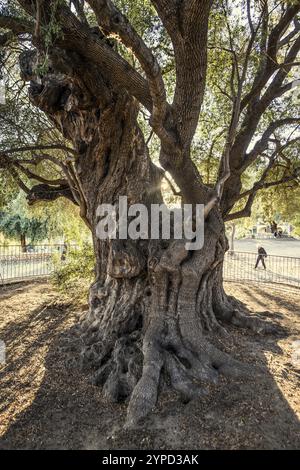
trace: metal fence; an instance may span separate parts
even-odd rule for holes
[[[62,260],[65,246],[56,244],[58,245],[43,245],[27,246],[26,249],[18,245],[0,246],[0,284],[47,276],[51,274],[54,268],[54,260]]]
[[[266,266],[266,271],[261,264],[255,269],[257,254],[245,252],[228,252],[225,257],[224,268],[224,278],[226,281],[245,282],[260,282],[277,283],[300,287],[300,258],[269,255],[265,260]],[[0,284],[47,276],[52,273],[56,262],[62,261],[64,257],[65,245],[39,245],[27,247],[26,252],[23,251],[21,246],[0,246]],[[68,246],[67,253],[78,248],[74,245]]]
[[[300,287],[300,258],[268,255],[264,260],[266,268],[265,270],[261,262],[255,270],[257,254],[248,252],[228,252],[225,257],[224,268],[224,278],[226,281],[245,282],[256,282],[260,283],[264,282],[284,284],[293,286]]]

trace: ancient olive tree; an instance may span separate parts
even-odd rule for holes
[[[263,188],[298,180],[299,172],[297,162],[288,158],[286,149],[297,144],[299,120],[289,94],[298,83],[295,76],[300,45],[299,20],[300,1],[243,1],[227,2],[207,0],[152,0],[144,4],[156,28],[138,28],[129,20],[131,7],[139,8],[139,2],[102,0],[20,0],[13,2],[14,9],[4,9],[0,16],[0,42],[8,51],[12,44],[24,44],[19,62],[22,80],[29,83],[30,102],[45,114],[62,136],[60,143],[1,149],[0,164],[26,191],[30,202],[66,196],[80,207],[80,213],[92,231],[96,258],[96,280],[90,290],[90,309],[79,326],[82,348],[80,358],[82,367],[92,369],[94,383],[102,385],[105,395],[115,401],[128,400],[128,423],[132,424],[149,413],[156,403],[159,390],[172,387],[185,401],[201,395],[208,384],[215,383],[220,373],[231,377],[253,373],[251,365],[242,364],[214,346],[214,336],[226,334],[226,322],[266,333],[270,325],[242,310],[241,304],[225,294],[222,283],[222,265],[228,245],[223,222],[250,214],[255,195]],[[202,250],[186,251],[185,240],[100,240],[96,234],[98,206],[103,203],[117,203],[119,196],[127,196],[129,204],[142,203],[147,206],[162,202],[161,185],[165,172],[169,174],[183,203],[205,205],[205,241]],[[207,109],[201,109],[205,99],[215,104],[215,122],[223,128],[210,130],[216,134],[217,147],[213,141],[209,152],[218,166],[215,180],[208,182],[199,170],[202,162],[194,158],[193,140]],[[139,110],[146,116],[148,126],[159,143],[159,168],[150,158],[146,139],[138,120]],[[34,165],[42,161],[58,167],[62,175],[53,181],[36,173]],[[254,169],[259,169],[259,177],[251,187],[245,187],[245,175]],[[169,65],[174,75],[174,87],[168,85],[163,62],[171,56]],[[215,73],[207,76],[209,51],[215,51]],[[163,46],[151,44],[151,37],[164,37]],[[32,152],[31,158],[22,157],[21,151]],[[25,184],[24,179],[38,181],[36,185]]]

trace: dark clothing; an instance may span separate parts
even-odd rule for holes
[[[271,232],[275,235],[273,236],[277,236],[274,234],[277,234],[277,225],[275,221],[274,220],[271,224]]]
[[[61,261],[65,261],[67,256],[68,247],[67,244],[64,244],[61,256]]]
[[[258,266],[259,262],[261,262],[265,270],[266,268],[265,262],[264,260],[264,256],[262,255],[258,255],[255,267],[256,269]]]
[[[255,268],[257,268],[259,263],[261,262],[263,266],[264,269],[266,269],[264,258],[268,256],[267,255],[266,250],[265,252],[264,248],[260,247],[258,250],[258,255],[256,263]]]

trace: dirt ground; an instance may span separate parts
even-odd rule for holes
[[[0,340],[4,341],[7,349],[6,364],[0,368],[0,449],[240,449],[291,449],[300,448],[300,412],[299,363],[300,317],[300,291],[268,285],[255,286],[238,284],[227,284],[226,290],[247,305],[251,312],[256,312],[270,321],[279,323],[284,329],[283,333],[267,337],[259,336],[233,327],[227,328],[231,336],[218,341],[223,350],[231,352],[236,358],[260,367],[264,373],[260,375],[254,373],[252,380],[222,379],[206,398],[198,399],[183,405],[175,394],[166,394],[161,397],[156,410],[139,429],[128,431],[123,428],[126,406],[107,403],[102,396],[100,389],[90,384],[87,376],[75,369],[67,368],[62,354],[58,352],[58,346],[64,344],[65,338],[83,309],[63,300],[50,284],[43,282],[16,285],[0,289]]]

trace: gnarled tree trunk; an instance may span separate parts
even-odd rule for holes
[[[237,301],[226,296],[222,284],[222,271],[224,255],[228,247],[223,220],[218,208],[212,209],[205,223],[205,241],[202,250],[189,252],[185,248],[185,240],[99,240],[96,235],[98,206],[103,203],[117,204],[120,196],[128,196],[128,204],[142,203],[149,207],[153,203],[162,203],[160,188],[161,173],[151,162],[143,136],[137,122],[138,109],[135,100],[122,91],[111,90],[100,81],[101,94],[97,100],[89,75],[89,71],[85,71],[85,81],[67,78],[62,74],[48,74],[40,84],[35,81],[33,67],[34,55],[28,55],[21,60],[24,79],[31,79],[30,96],[35,105],[47,113],[68,140],[72,141],[76,154],[74,161],[66,161],[63,165],[74,200],[80,205],[82,216],[92,230],[96,257],[96,279],[90,291],[90,307],[78,330],[82,346],[80,361],[82,368],[92,371],[94,383],[103,387],[104,394],[115,402],[128,400],[128,424],[133,425],[151,411],[155,405],[160,390],[172,386],[185,402],[204,393],[207,385],[216,382],[220,373],[232,376],[251,373],[251,369],[218,350],[208,339],[208,334],[214,332],[225,334],[224,323],[229,322],[261,331],[267,327],[258,319],[244,316]],[[209,187],[206,194],[204,186],[192,202],[206,203],[209,198]],[[191,166],[185,170],[191,172],[191,183],[193,170]],[[77,64],[73,56],[73,68]]]
[[[106,396],[116,402],[128,400],[128,424],[133,425],[148,414],[155,406],[159,391],[168,387],[174,388],[185,402],[204,393],[207,385],[217,382],[220,373],[229,376],[247,376],[253,373],[252,369],[220,351],[209,342],[209,334],[216,333],[226,335],[225,325],[228,321],[238,326],[253,328],[257,331],[264,331],[267,327],[258,318],[246,316],[241,310],[239,303],[225,294],[222,284],[222,266],[227,243],[222,222],[218,227],[208,221],[206,225],[205,244],[201,250],[190,253],[185,250],[184,241],[172,241],[167,248],[158,243],[111,242],[108,248],[107,269],[99,271],[98,277],[90,292],[90,309],[81,326],[80,334],[84,344],[81,354],[81,365],[92,370],[94,383],[103,387]],[[98,253],[100,258],[104,252]]]

